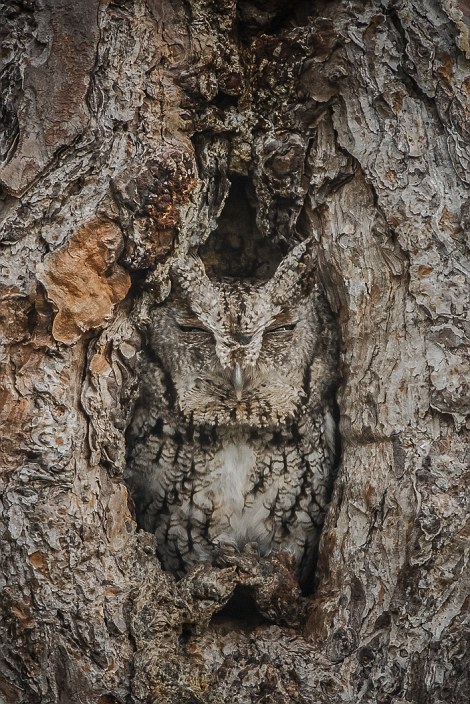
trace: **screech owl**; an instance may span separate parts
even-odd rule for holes
[[[181,577],[193,563],[214,559],[225,549],[243,550],[246,545],[255,543],[261,557],[278,550],[287,550],[294,557],[300,581],[308,577],[331,489],[337,431],[333,415],[333,390],[337,365],[335,328],[327,304],[314,283],[314,260],[303,242],[283,259],[271,279],[262,281],[209,278],[200,257],[183,256],[172,265],[172,292],[163,304],[153,306],[148,327],[148,347],[143,366],[142,394],[129,430],[129,457],[126,480],[135,502],[140,527],[157,534],[158,553],[164,568]]]

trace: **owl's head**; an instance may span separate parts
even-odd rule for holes
[[[308,371],[319,332],[314,301],[314,259],[303,242],[290,252],[281,262],[272,278],[263,282],[226,279],[216,280],[208,278],[201,258],[186,256],[175,261],[172,271],[172,291],[168,299],[156,309],[151,325],[150,342],[174,387],[177,410],[196,425],[279,427],[294,419],[300,412],[308,391]]]

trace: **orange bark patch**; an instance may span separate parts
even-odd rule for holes
[[[30,629],[34,627],[35,623],[31,611],[30,606],[24,603],[17,602],[11,606],[11,611],[16,618],[18,625],[23,629]]]
[[[448,82],[450,82],[452,78],[453,74],[454,66],[454,62],[452,56],[446,55],[442,64],[436,69],[436,73],[443,78]]]
[[[121,231],[115,224],[101,220],[94,220],[79,228],[63,247],[45,257],[44,263],[38,271],[38,277],[46,289],[48,298],[53,302],[58,311],[53,324],[52,332],[55,339],[69,345],[75,343],[85,331],[99,327],[111,319],[115,305],[125,297],[130,287],[130,279],[128,273],[115,264],[123,243]]]
[[[111,366],[105,355],[100,353],[96,353],[91,359],[90,364],[90,370],[92,374],[96,375],[100,374],[104,374],[111,370]]]
[[[470,96],[470,78],[466,78],[462,83],[462,90],[465,91],[466,94]]]
[[[47,564],[45,556],[42,552],[38,551],[30,554],[29,558],[32,565],[35,570],[44,571],[47,569]]]

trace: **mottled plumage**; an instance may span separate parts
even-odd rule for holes
[[[148,331],[148,348],[143,365],[142,394],[129,431],[129,460],[126,478],[135,501],[140,526],[157,534],[158,552],[164,567],[180,576],[195,562],[214,559],[219,551],[244,548],[247,543],[257,543],[261,557],[275,550],[286,549],[294,555],[301,580],[308,574],[330,492],[335,455],[335,425],[332,414],[332,387],[336,370],[336,342],[331,316],[313,281],[313,262],[304,243],[285,257],[270,281],[209,280],[200,258],[190,256],[176,260],[172,273],[172,291],[166,302],[153,308]]]

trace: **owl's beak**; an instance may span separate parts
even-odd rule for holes
[[[242,397],[243,388],[244,386],[244,379],[242,370],[240,364],[236,363],[233,369],[232,374],[232,382],[235,392],[237,400],[240,401]]]

